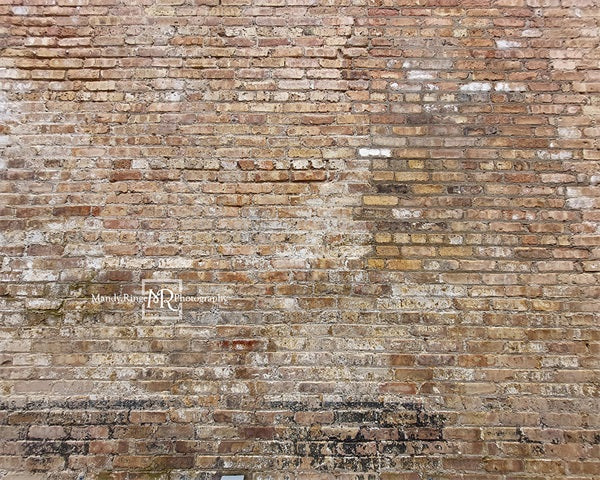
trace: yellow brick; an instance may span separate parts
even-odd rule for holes
[[[408,163],[409,168],[414,169],[423,169],[425,166],[425,162],[422,160],[409,160]]]
[[[376,254],[382,256],[395,256],[399,255],[399,251],[398,247],[394,246],[378,246],[376,249]]]
[[[422,262],[419,260],[395,259],[393,260],[389,260],[387,263],[388,268],[394,270],[418,270],[422,268]]]
[[[387,196],[383,195],[379,196],[374,195],[364,196],[364,205],[370,205],[393,206],[398,204],[398,198],[393,196]]]
[[[369,259],[368,262],[368,266],[371,268],[378,269],[382,269],[385,267],[385,263],[384,260],[380,259]]]
[[[459,256],[459,257],[472,255],[472,247],[458,246],[454,246],[452,247],[440,247],[439,251],[441,256],[446,257],[450,257]]]
[[[392,241],[392,235],[388,233],[376,233],[375,236],[375,241],[378,243],[388,243]]]
[[[428,236],[425,234],[411,234],[410,237],[411,242],[416,243],[427,243]]]
[[[415,181],[428,181],[430,176],[428,172],[395,172],[395,177],[396,181],[404,181],[408,182]]]
[[[532,302],[532,309],[539,311],[559,311],[561,308],[561,302],[545,300],[534,299]]]
[[[416,185],[412,186],[413,192],[416,194],[438,194],[444,192],[445,186],[441,185],[429,184],[427,185]]]
[[[373,180],[376,181],[390,181],[394,180],[394,172],[388,171],[375,171],[373,175]]]

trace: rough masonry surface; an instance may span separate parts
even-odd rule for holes
[[[0,19],[0,480],[214,480],[225,474],[244,474],[248,480],[595,480],[600,479],[600,3],[591,0],[1,0]],[[159,292],[202,298],[167,305],[159,302]]]

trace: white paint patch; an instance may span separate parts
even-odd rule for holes
[[[415,71],[410,71],[407,76],[409,80],[430,80],[435,78],[435,77],[431,72],[418,70],[413,70]]]
[[[554,152],[546,150],[538,150],[536,153],[540,159],[563,160],[571,159],[573,156],[573,151],[562,150]]]
[[[339,250],[342,255],[350,260],[355,260],[363,257],[367,255],[371,252],[372,248],[368,246],[340,246]]]
[[[25,239],[25,243],[26,245],[37,244],[42,244],[46,242],[44,235],[41,231],[31,231],[26,234]]]
[[[564,138],[571,139],[581,138],[582,135],[580,130],[576,128],[572,127],[568,128],[566,127],[562,127],[564,128],[558,128],[558,134],[560,138]]]
[[[25,281],[55,281],[59,279],[58,273],[54,271],[31,270],[27,270],[23,272],[23,273],[21,278]]]
[[[440,105],[436,104],[424,104],[423,107],[424,111],[428,113],[435,112],[458,112],[458,107],[457,105],[447,104]]]
[[[143,159],[137,158],[132,161],[132,168],[135,169],[144,169],[149,168],[147,159]]]
[[[449,239],[449,243],[452,245],[462,245],[464,242],[464,240],[462,236],[451,236]]]
[[[425,89],[433,91],[438,90],[439,90],[439,87],[436,85],[430,84],[426,84],[424,85]]]
[[[566,204],[568,208],[581,209],[589,209],[594,208],[594,199],[590,197],[583,197],[579,198],[573,198],[567,199]]]
[[[172,269],[179,268],[192,268],[193,264],[193,260],[192,259],[177,257],[172,258],[160,259],[158,263],[159,268],[163,269],[163,268],[167,269],[174,268]]]
[[[230,378],[233,374],[233,368],[230,366],[219,366],[221,367],[211,368],[211,372],[213,372],[217,378],[222,379]]]
[[[578,358],[574,357],[569,357],[561,356],[559,357],[547,357],[542,360],[542,367],[547,368],[575,368],[579,367],[579,362]]]
[[[33,88],[33,84],[29,82],[20,82],[16,83],[13,83],[12,86],[13,91],[17,93],[26,93],[32,90]]]
[[[517,91],[517,92],[521,91],[525,91],[527,89],[526,85],[522,84],[503,82],[498,82],[495,86],[495,90],[497,91],[512,92]]]
[[[103,266],[103,260],[102,258],[98,258],[88,257],[87,259],[86,257],[85,265],[87,269],[92,270],[100,270]],[[152,264],[151,264],[147,267],[140,267],[143,268],[152,268]],[[99,254],[102,255],[102,253]]]
[[[298,159],[292,161],[292,168],[296,170],[305,170],[309,168],[310,163],[308,159]]]
[[[29,12],[27,7],[23,6],[16,6],[12,8],[12,10],[13,14],[18,15],[27,15]]]
[[[595,207],[596,198],[581,195],[581,192],[579,188],[567,187],[566,191],[567,197],[571,197],[566,200],[566,204],[568,208],[581,209],[590,209]]]
[[[376,149],[378,148],[359,148],[359,155],[362,157],[391,157],[391,150],[386,148]]]
[[[310,160],[312,168],[321,169],[326,167],[326,162],[319,158],[315,159],[312,159]]]
[[[521,35],[524,37],[531,38],[539,37],[543,36],[541,30],[537,29],[527,29],[523,31]]]
[[[0,68],[0,78],[7,78],[14,79],[19,78],[19,72],[15,69],[4,68]]]
[[[399,88],[399,84],[396,82],[394,82],[390,84],[390,88],[394,90],[397,90]]]
[[[174,92],[170,92],[165,95],[165,100],[167,101],[171,101],[175,102],[183,100],[182,99],[182,94],[181,92],[173,91]]]
[[[595,186],[596,185],[600,184],[600,175],[593,175],[590,179],[590,184]]]
[[[521,43],[516,41],[504,40],[496,40],[496,44],[498,49],[503,49],[516,48],[521,46]]]
[[[0,91],[0,121],[5,121],[9,119],[9,103],[4,93]]]
[[[424,297],[452,297],[463,296],[467,294],[467,289],[464,287],[445,284],[400,284],[396,283],[392,285],[392,295],[396,298],[404,298],[409,296]]]
[[[15,117],[20,110],[20,101],[12,101],[8,98],[6,93],[4,91],[0,91],[0,122],[6,122],[15,121]],[[14,83],[13,85],[8,85],[14,87]]]
[[[460,87],[460,90],[466,92],[486,92],[491,90],[491,84],[486,82],[471,82]]]
[[[399,209],[393,209],[392,212],[394,217],[398,219],[414,218],[418,218],[422,216],[422,212],[421,210]]]
[[[51,300],[43,298],[30,298],[25,300],[26,308],[30,309],[41,310],[54,310],[59,308],[62,304],[62,300]]]

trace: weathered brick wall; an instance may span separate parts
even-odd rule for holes
[[[0,245],[0,479],[211,479],[239,471],[252,480],[535,480],[600,478],[600,300],[600,96],[600,4],[594,0],[4,0],[0,6]],[[180,319],[149,317],[136,302],[93,301],[95,295],[142,294],[142,279],[181,279],[184,294],[221,298],[185,304]]]

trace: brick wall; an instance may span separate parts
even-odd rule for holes
[[[246,480],[590,480],[600,478],[600,300],[600,96],[600,6],[596,0],[4,0],[0,6],[0,479],[212,480],[225,473],[247,473]],[[149,279],[196,299],[168,311],[146,296]]]

